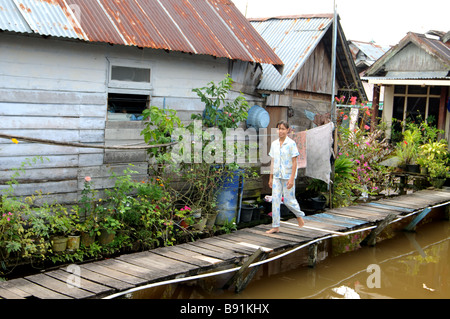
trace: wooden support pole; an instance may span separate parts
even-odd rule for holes
[[[445,220],[450,221],[450,205],[447,205],[445,209]]]
[[[431,210],[431,208],[425,208],[420,214],[416,216],[410,224],[404,228],[404,231],[408,231],[411,232],[415,230],[415,228],[419,222],[423,220],[429,213]]]
[[[249,267],[252,264],[257,260],[263,258],[265,259],[268,255],[266,251],[265,253],[260,247],[253,255],[248,258],[248,259],[242,266],[235,274],[223,287],[224,290],[226,290],[234,284],[235,284],[237,289],[239,285],[240,288],[242,288],[242,277],[244,273]],[[260,267],[255,267],[253,268],[257,268],[256,270]],[[256,272],[255,271],[252,277],[253,277]]]
[[[361,243],[362,246],[367,245],[371,246],[375,246],[376,244],[376,239],[379,234],[397,217],[396,214],[389,214],[378,226],[378,227],[373,230],[372,231]]]
[[[313,268],[315,267],[317,263],[318,249],[318,243],[314,243],[314,244],[309,246],[308,249],[308,267]]]
[[[254,266],[250,271],[248,275],[244,278],[242,276],[238,278],[235,288],[235,293],[239,293],[243,291],[248,285],[256,274],[260,267],[261,266]],[[259,261],[262,261],[266,259],[268,255],[268,253],[263,252],[260,258],[259,257]]]

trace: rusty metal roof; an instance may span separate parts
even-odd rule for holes
[[[102,42],[120,45],[133,46],[206,55],[281,66],[283,62],[272,50],[231,1],[227,0],[0,0],[0,30],[76,39],[92,42]]]
[[[413,43],[441,63],[443,68],[442,71],[450,72],[450,43],[445,43],[440,39],[435,39],[429,38],[424,34],[409,32],[397,45],[392,48],[371,66],[366,73],[367,77],[386,77],[384,65],[405,47],[411,43]],[[420,77],[419,73],[423,70],[416,70],[417,75],[415,77]],[[414,67],[414,63],[411,61],[411,67]],[[437,77],[433,74],[433,78]]]

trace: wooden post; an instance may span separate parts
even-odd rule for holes
[[[416,216],[410,224],[404,228],[404,231],[412,232],[420,221],[422,221],[428,214],[431,210],[431,208],[425,208],[420,214]]]
[[[318,249],[318,243],[314,243],[308,247],[308,267],[313,268],[315,267],[317,263]]]
[[[377,120],[379,111],[380,91],[380,85],[375,84],[374,87],[373,93],[372,108],[371,127],[371,132],[375,131],[376,127],[378,123]]]
[[[379,234],[397,217],[396,214],[389,214],[378,226],[378,227],[373,230],[372,231],[361,243],[362,246],[367,245],[371,246],[375,246],[376,244],[376,239]]]
[[[226,290],[234,284],[235,284],[235,289],[236,293],[243,291],[247,286],[256,273],[259,268],[259,266],[253,268],[245,279],[243,279],[243,275],[245,271],[249,268],[249,266],[259,259],[260,261],[266,259],[269,254],[260,248],[252,255],[248,259],[242,266],[235,274],[223,287],[224,290]]]
[[[445,220],[450,221],[450,205],[447,205],[445,209]]]

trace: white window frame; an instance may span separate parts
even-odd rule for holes
[[[111,93],[128,94],[147,95],[151,96],[153,89],[153,63],[134,60],[123,59],[113,58],[107,58],[108,62],[108,91]],[[133,68],[149,69],[150,75],[150,83],[137,82],[112,80],[112,66],[128,67]]]

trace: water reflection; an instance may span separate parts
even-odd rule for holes
[[[373,248],[367,247],[335,257],[329,257],[314,269],[301,266],[305,259],[305,252],[301,251],[263,266],[245,291],[236,295],[232,289],[225,291],[221,288],[229,278],[225,276],[204,279],[200,281],[160,287],[134,293],[132,298],[137,299],[277,299],[359,299],[403,298],[410,299],[421,298],[450,299],[450,231],[449,222],[443,221],[422,226],[416,233],[399,233],[395,238],[379,243]]]

